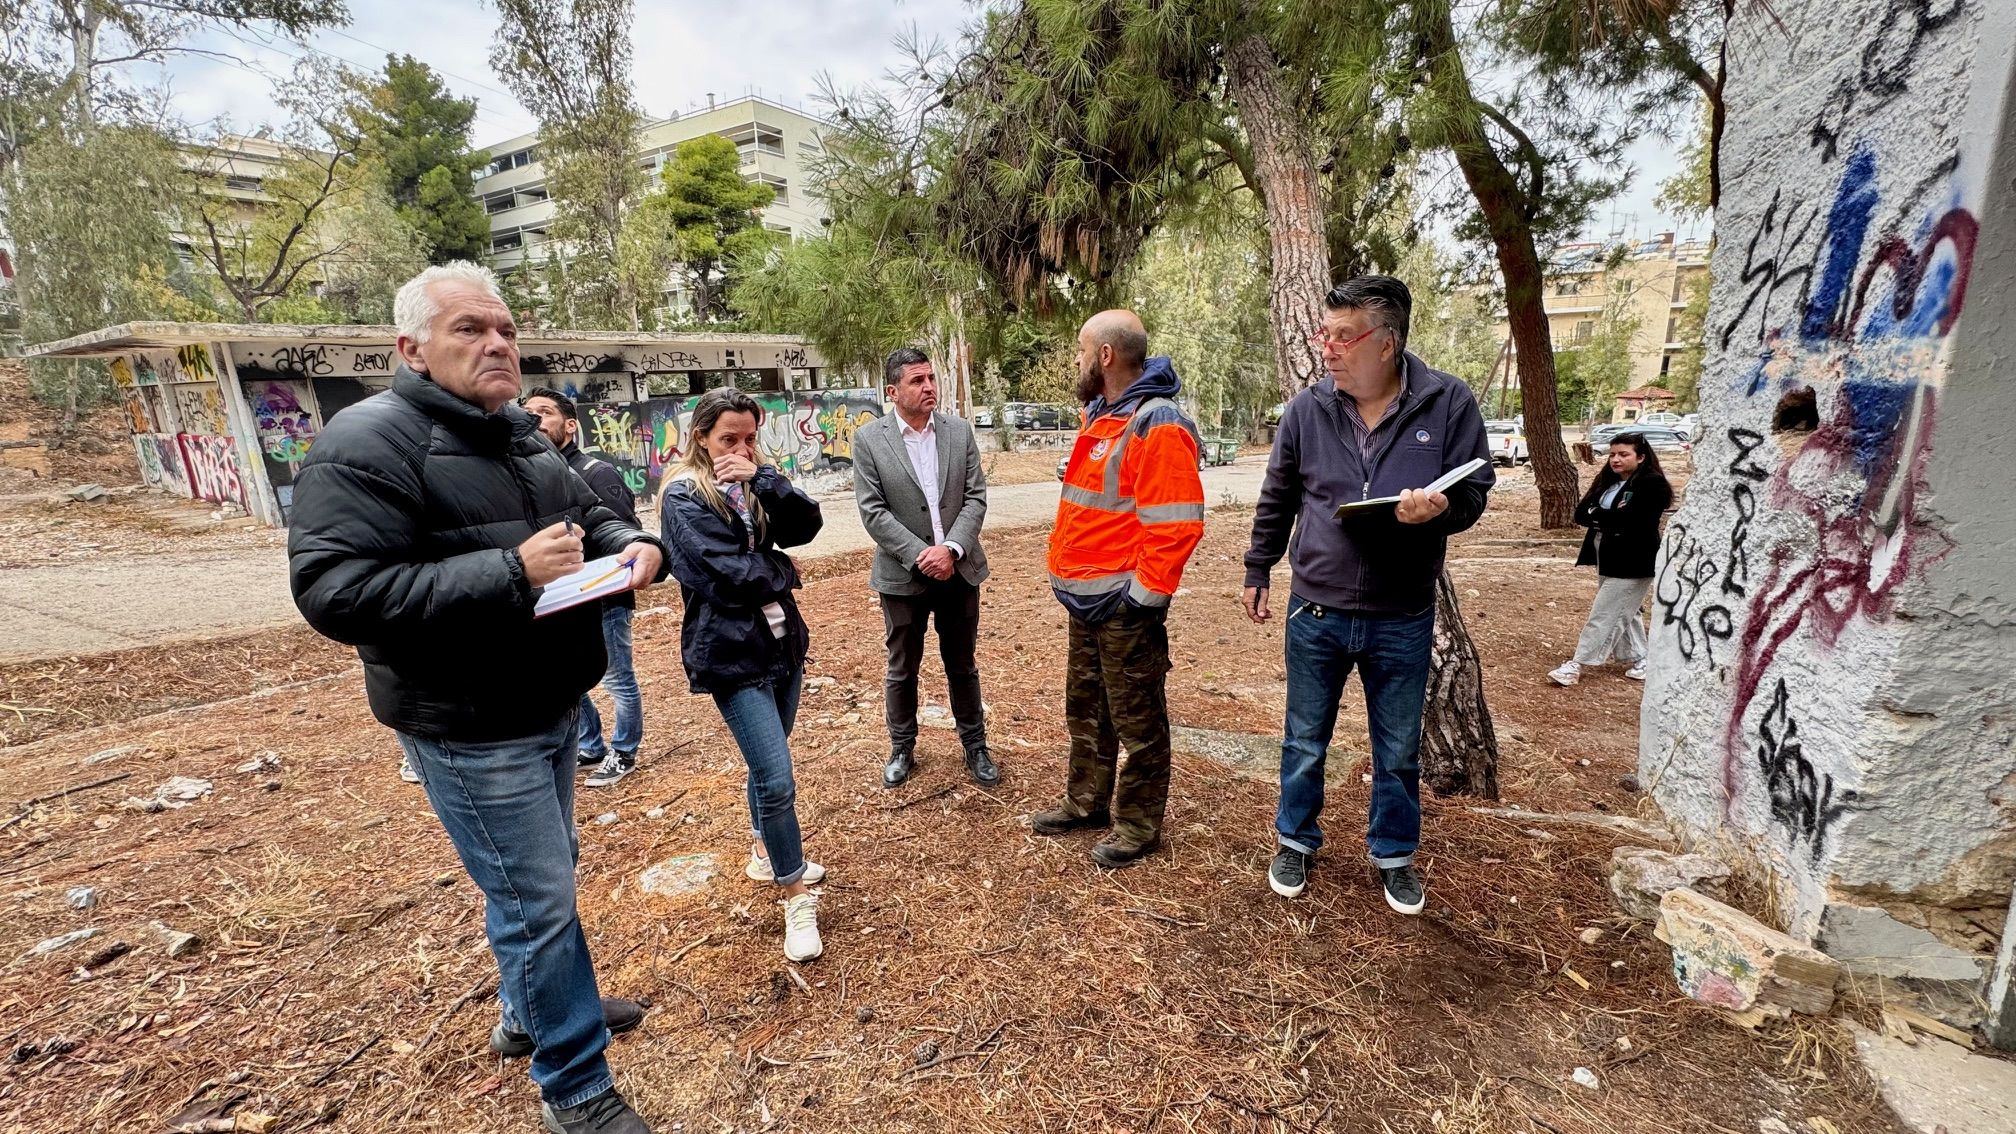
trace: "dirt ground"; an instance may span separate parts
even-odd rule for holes
[[[827,955],[801,967],[784,963],[776,895],[740,875],[746,837],[741,764],[710,702],[688,695],[677,661],[677,593],[662,588],[641,600],[636,649],[648,720],[644,769],[612,790],[581,792],[580,904],[604,993],[649,999],[648,1020],[609,1052],[620,1085],[660,1131],[1506,1131],[1590,1134],[1664,1130],[1752,1134],[1767,1117],[1812,1134],[1898,1130],[1825,1023],[1801,1021],[1743,1033],[1678,995],[1665,948],[1611,910],[1603,879],[1614,835],[1482,817],[1460,799],[1428,800],[1422,861],[1431,903],[1421,919],[1392,916],[1352,844],[1365,809],[1363,712],[1348,695],[1332,770],[1331,843],[1303,900],[1282,902],[1264,884],[1275,790],[1267,773],[1178,755],[1164,851],[1135,869],[1105,874],[1085,858],[1090,837],[1038,838],[1021,821],[1061,786],[1063,617],[1041,580],[1042,530],[995,534],[981,648],[992,739],[1006,779],[990,792],[965,781],[952,732],[926,728],[918,777],[895,793],[879,788],[881,634],[860,555],[819,562],[803,595],[815,651],[794,747],[808,854],[832,870],[821,911]],[[279,1131],[518,1131],[535,1129],[536,1095],[522,1065],[488,1053],[495,975],[482,935],[482,905],[417,789],[399,782],[392,738],[368,717],[354,660],[301,629],[0,670],[10,717],[0,795],[11,804],[71,788],[73,794],[0,814],[0,1036],[0,1131],[156,1131],[195,1113],[273,1114]],[[1645,811],[1631,788],[1640,686],[1607,669],[1564,691],[1542,676],[1569,650],[1595,585],[1561,535],[1537,531],[1530,481],[1510,473],[1485,521],[1451,553],[1502,741],[1503,802],[1537,810]],[[1178,725],[1251,734],[1262,750],[1280,726],[1284,685],[1279,624],[1252,628],[1236,609],[1248,511],[1217,509],[1173,611],[1170,706]],[[642,893],[641,871],[680,855],[712,855],[716,877],[676,899]],[[120,806],[176,775],[209,779],[214,791],[184,807],[151,812]],[[172,959],[153,922],[202,936],[195,951]],[[41,956],[35,943],[87,926],[99,935]],[[935,664],[924,677],[930,702],[945,703]],[[68,904],[78,886],[96,890],[88,913]],[[1570,1081],[1579,1066],[1599,1076],[1595,1090]]]
[[[26,363],[18,359],[0,359],[0,440],[46,440],[49,477],[36,476],[24,469],[0,466],[0,496],[48,491],[63,483],[102,483],[108,487],[137,483],[140,475],[124,409],[115,403],[84,414],[73,431],[61,430],[62,410],[42,404],[31,395]]]

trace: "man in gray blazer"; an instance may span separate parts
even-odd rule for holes
[[[864,527],[878,546],[869,581],[882,603],[886,634],[885,714],[892,752],[883,774],[885,788],[903,784],[914,770],[918,707],[918,675],[928,621],[935,619],[953,712],[970,776],[985,787],[999,783],[1000,774],[988,750],[976,654],[980,585],[989,575],[980,535],[988,501],[976,438],[964,419],[936,413],[937,381],[928,355],[912,346],[892,352],[884,364],[888,395],[896,410],[857,431],[853,444],[855,494]]]

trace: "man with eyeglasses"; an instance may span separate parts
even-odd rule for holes
[[[1425,886],[1414,866],[1420,827],[1418,749],[1433,636],[1435,586],[1443,566],[1447,537],[1477,523],[1494,480],[1484,423],[1473,394],[1462,380],[1430,368],[1406,348],[1412,297],[1401,280],[1365,275],[1335,287],[1327,294],[1320,343],[1327,376],[1293,398],[1283,413],[1255,514],[1244,594],[1246,613],[1255,624],[1269,621],[1270,571],[1286,552],[1291,560],[1291,589],[1285,624],[1288,689],[1276,827],[1277,851],[1269,870],[1269,888],[1289,899],[1302,894],[1323,835],[1317,821],[1324,802],[1324,767],[1346,678],[1357,667],[1366,698],[1373,768],[1367,847],[1391,909],[1417,915],[1425,905]],[[1485,458],[1479,470],[1441,493],[1421,489],[1471,458]],[[1395,495],[1399,504],[1340,519],[1339,505]]]

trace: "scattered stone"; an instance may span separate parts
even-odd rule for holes
[[[140,750],[138,745],[125,745],[103,750],[85,757],[83,763],[88,766],[108,762]]]
[[[1792,1130],[1783,1120],[1773,1117],[1768,1117],[1758,1120],[1759,1134],[1793,1134]]]
[[[95,888],[87,886],[78,886],[68,889],[65,896],[66,903],[70,908],[82,911],[89,910],[95,907],[97,903],[98,893]]]
[[[1625,775],[1618,778],[1618,786],[1627,793],[1637,794],[1642,790],[1640,782],[1635,775]]]
[[[1844,969],[1839,962],[1742,912],[1687,888],[1678,888],[1662,897],[1656,936],[1673,948],[1674,974],[1683,992],[1697,1000],[1739,1014],[1739,1022],[1753,1023],[1769,1016],[1785,1017],[1792,1012],[1823,1015],[1832,1007]]]
[[[618,814],[614,812],[607,812],[597,816],[594,821],[598,825],[606,826],[616,823],[619,818]]]
[[[260,785],[261,790],[267,792],[276,792],[282,790],[284,786],[283,781],[276,779],[270,779],[262,782]]]
[[[1660,901],[1666,893],[1683,888],[1712,895],[1720,892],[1729,875],[1729,866],[1720,860],[1700,854],[1677,855],[1656,849],[1627,846],[1616,848],[1612,854],[1608,884],[1618,907],[1626,915],[1642,920],[1653,921],[1660,917]]]
[[[1522,834],[1534,839],[1545,842],[1558,841],[1557,836],[1537,828],[1528,827],[1522,829]]]
[[[93,502],[109,499],[110,495],[101,484],[92,483],[76,486],[65,491],[65,497],[74,502]]]
[[[1597,1075],[1587,1067],[1576,1067],[1571,1076],[1573,1082],[1590,1090],[1598,1090],[1601,1084]]]
[[[1586,758],[1577,759],[1577,765],[1580,767],[1591,767],[1591,761]]]
[[[171,959],[179,959],[196,951],[203,945],[200,935],[175,930],[158,921],[150,922],[151,927],[163,940],[166,946],[167,954]]]
[[[859,1024],[866,1024],[870,1022],[874,1019],[874,1011],[870,1006],[862,1005],[856,1008],[855,1018]]]
[[[191,802],[211,793],[213,786],[210,781],[195,777],[173,776],[157,787],[152,795],[131,797],[119,805],[124,808],[153,813],[168,809],[185,807]]]
[[[1593,945],[1599,942],[1604,935],[1604,930],[1598,927],[1591,926],[1581,931],[1579,938],[1585,944]]]
[[[844,726],[851,726],[860,724],[862,719],[862,714],[858,712],[850,712],[839,718],[838,723]]]
[[[920,1066],[929,1065],[937,1059],[940,1053],[940,1048],[935,1041],[927,1039],[918,1046],[913,1054],[914,1062]]]
[[[655,807],[648,809],[645,813],[645,818],[655,820],[664,818],[666,811],[663,807]]]
[[[130,952],[132,947],[125,942],[115,940],[92,954],[84,963],[82,967],[86,970],[93,970],[101,968]]]
[[[837,683],[837,679],[830,676],[814,676],[803,679],[803,689],[807,691],[814,691],[834,687]]]
[[[44,955],[61,950],[79,942],[90,939],[98,934],[99,930],[94,927],[87,927],[42,940],[30,949],[27,955],[32,956]]]
[[[451,871],[445,871],[436,875],[432,883],[438,887],[450,887],[456,882],[458,875]]]
[[[235,767],[234,771],[240,774],[255,774],[264,770],[278,769],[281,765],[281,759],[277,753],[266,751]]]
[[[694,853],[676,856],[647,868],[638,879],[638,885],[645,892],[662,896],[673,897],[697,891],[707,886],[717,874],[716,857],[710,853]]]

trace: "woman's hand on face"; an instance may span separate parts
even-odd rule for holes
[[[750,481],[757,472],[757,466],[749,459],[736,454],[725,454],[714,459],[713,468],[716,481],[723,484]]]

